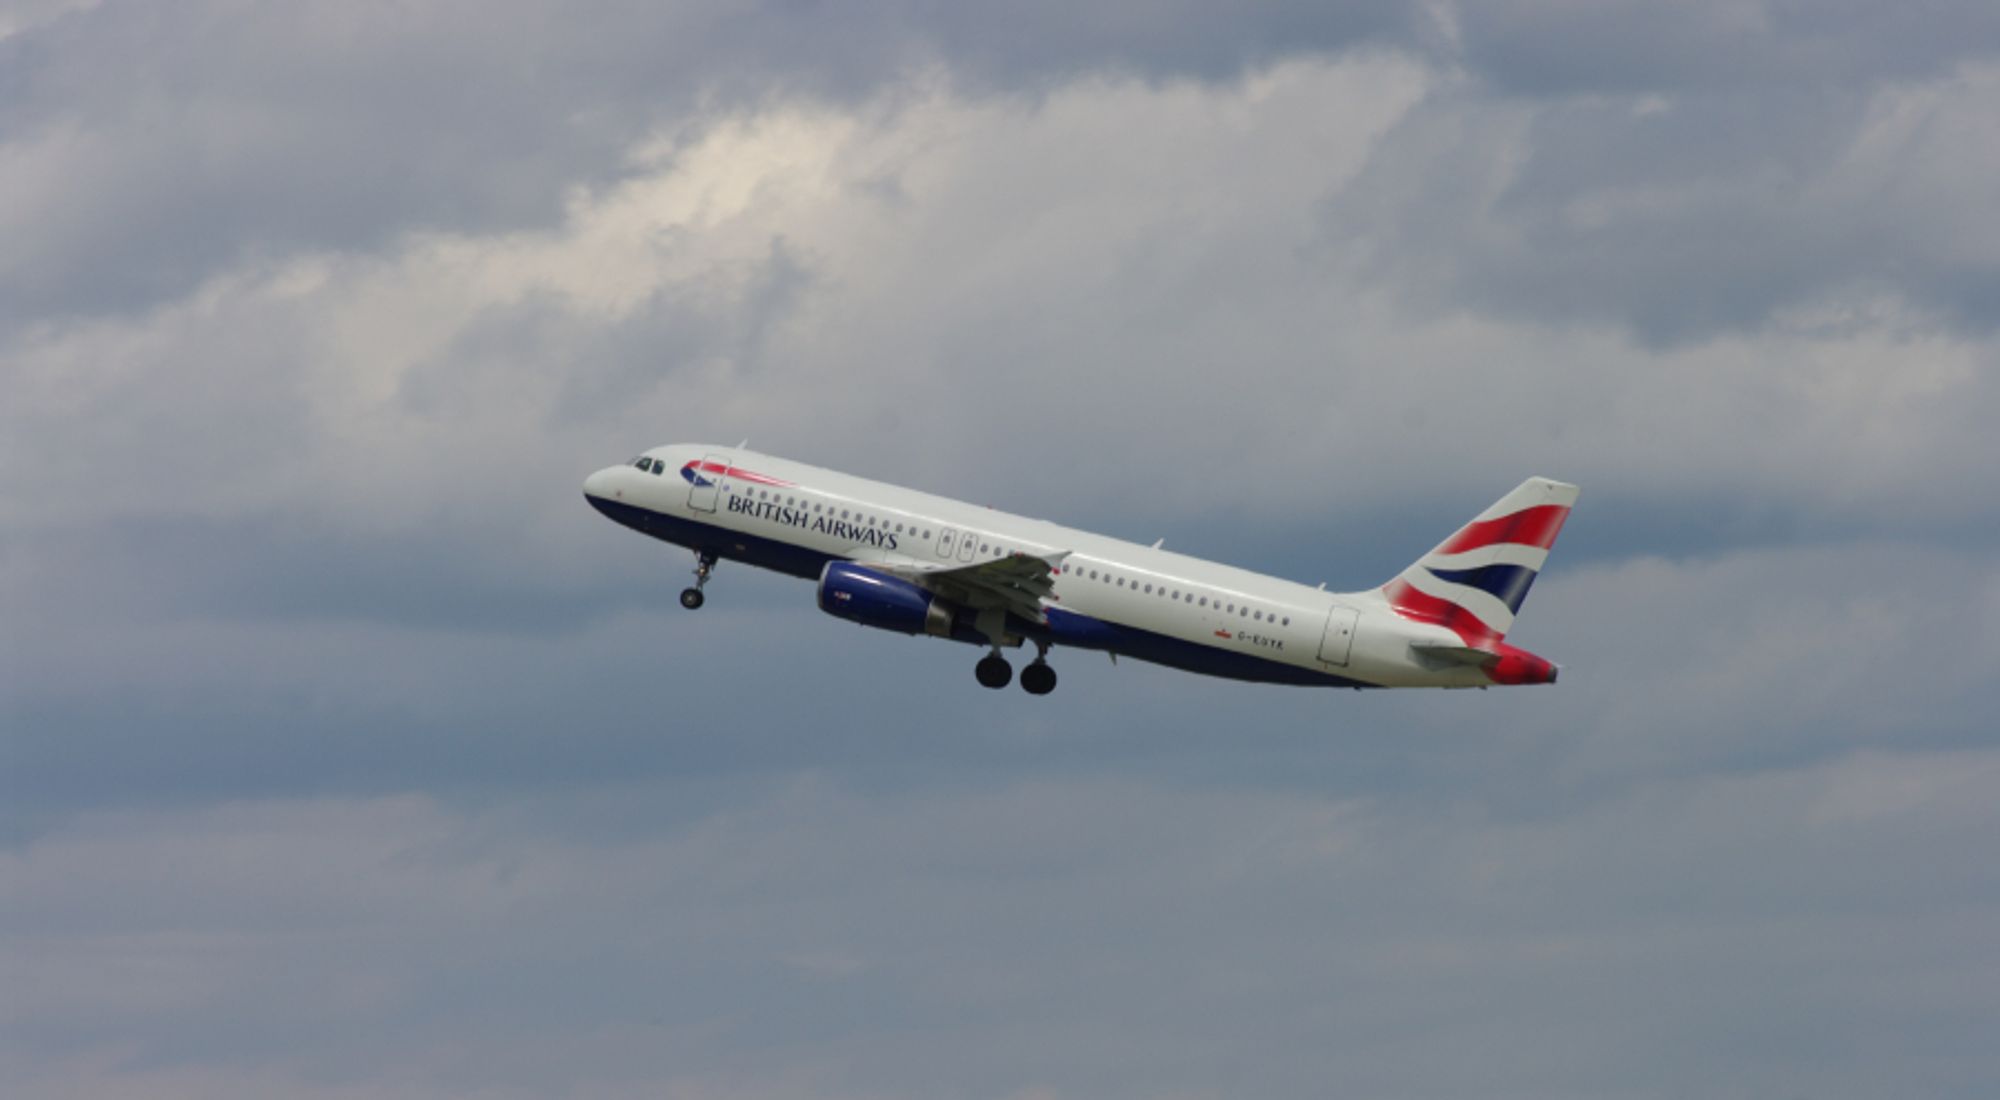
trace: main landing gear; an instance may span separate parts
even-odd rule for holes
[[[975,675],[980,685],[993,689],[1005,688],[1012,678],[1012,666],[996,652],[980,660],[975,667]]]
[[[1046,662],[1047,647],[1043,646],[1037,658],[1021,671],[1020,679],[1021,687],[1031,695],[1045,695],[1053,691],[1057,682],[1057,673]],[[979,684],[992,689],[1005,688],[1013,678],[1012,666],[995,650],[975,665],[975,674]]]
[[[695,571],[696,581],[695,585],[684,590],[680,595],[680,601],[683,607],[690,610],[700,609],[706,601],[702,590],[710,577],[717,560],[716,554],[701,550],[698,554],[698,565]]]
[[[1057,675],[1054,669],[1042,659],[1038,659],[1022,670],[1020,680],[1023,689],[1033,695],[1046,695],[1054,690],[1057,682]]]

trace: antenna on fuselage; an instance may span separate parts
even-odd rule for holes
[[[745,437],[738,443],[736,450],[742,450],[747,449],[750,441],[749,437]]]
[[[1150,547],[1154,549],[1160,549],[1164,541],[1163,537],[1156,540]]]

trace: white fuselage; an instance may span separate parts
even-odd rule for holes
[[[1494,682],[1477,665],[1428,657],[1412,644],[1446,647],[1461,643],[1449,628],[1400,616],[1379,590],[1333,593],[1255,572],[737,448],[683,444],[653,448],[636,461],[592,474],[584,489],[594,505],[625,526],[692,549],[805,577],[817,577],[829,560],[910,569],[949,567],[1023,554],[1056,559],[1045,624],[1012,621],[1007,641],[1093,648],[1232,678],[1352,686],[1482,686]]]

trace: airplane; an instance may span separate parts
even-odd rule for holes
[[[735,561],[814,581],[821,610],[862,626],[985,646],[974,675],[985,688],[1003,689],[1014,677],[1003,650],[1033,644],[1038,653],[1018,676],[1027,693],[1045,696],[1057,685],[1048,652],[1061,645],[1236,680],[1356,688],[1423,687],[1461,688],[1556,682],[1558,666],[1503,640],[1580,492],[1576,485],[1530,477],[1381,587],[1340,594],[1205,560],[858,477],[736,447],[678,443],[653,448],[625,463],[593,472],[582,485],[590,505],[625,527],[695,552],[694,583],[679,596],[684,608],[699,609],[718,561]]]

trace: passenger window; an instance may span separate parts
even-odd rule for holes
[[[1153,590],[1153,586],[1149,583],[1144,586],[1144,592],[1147,594],[1151,594]]]
[[[1125,579],[1121,577],[1116,579],[1116,586],[1122,588],[1125,584]]]
[[[1198,602],[1198,606],[1205,608],[1208,604],[1208,599],[1204,596],[1199,598]]]
[[[931,538],[932,534],[931,529],[925,529],[922,533],[922,538],[927,539]]]
[[[850,513],[848,509],[841,509],[840,515],[843,520],[850,518]]]
[[[1285,617],[1282,621],[1281,625],[1285,626],[1289,626],[1290,622],[1289,617]]]
[[[1247,605],[1239,611],[1239,616],[1244,617],[1248,616],[1250,610]]]

